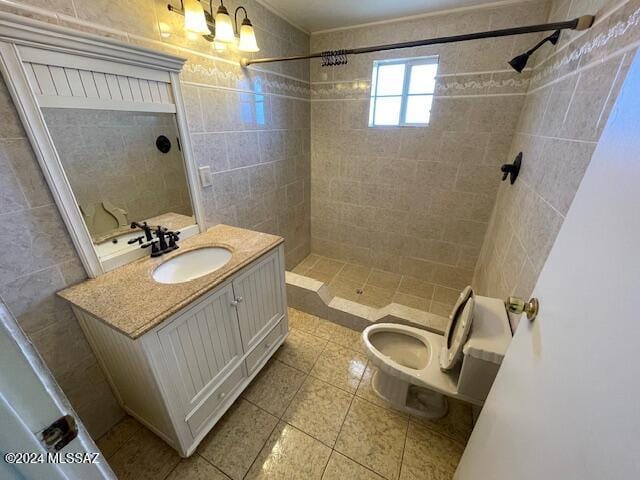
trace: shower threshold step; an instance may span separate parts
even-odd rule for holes
[[[366,305],[334,295],[325,283],[304,275],[286,271],[286,281],[288,305],[312,315],[327,319],[333,322],[355,330],[361,331],[369,325],[376,323],[386,322],[401,323],[425,329],[443,335],[447,322],[447,318],[436,314],[416,309],[396,303],[390,303],[384,307],[378,308]]]

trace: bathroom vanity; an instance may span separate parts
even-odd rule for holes
[[[180,249],[163,257],[142,259],[62,291],[58,295],[69,301],[123,408],[186,457],[192,454],[199,443],[283,342],[288,332],[284,270],[283,238],[224,225],[217,225],[206,232],[181,242]],[[154,272],[162,265],[192,251],[212,247],[223,248],[231,253],[227,262],[216,270],[194,279],[177,283],[160,283],[154,280]]]

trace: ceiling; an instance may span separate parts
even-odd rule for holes
[[[258,0],[262,3],[267,5],[293,23],[311,33],[323,30],[374,22],[450,9],[490,3],[495,3],[495,0]]]

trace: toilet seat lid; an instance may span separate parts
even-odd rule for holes
[[[468,285],[461,293],[457,300],[452,312],[445,332],[440,358],[440,366],[443,371],[449,371],[456,367],[462,356],[462,350],[467,340],[473,319],[473,315],[475,303],[473,290]]]

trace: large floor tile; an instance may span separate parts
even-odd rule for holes
[[[435,420],[431,420],[421,417],[411,416],[412,421],[416,422],[430,429],[449,437],[465,446],[473,430],[473,414],[471,405],[460,401],[449,398],[449,411],[445,417]]]
[[[306,377],[304,373],[277,360],[271,359],[243,393],[242,396],[259,407],[276,416],[281,417],[289,403],[296,393]]]
[[[230,479],[203,458],[196,454],[195,454],[186,459],[182,459],[180,462],[167,478],[166,480],[228,480]]]
[[[284,363],[307,373],[310,372],[313,366],[327,343],[327,340],[315,336],[296,329],[292,329],[284,343],[278,350],[276,354],[276,358]]]
[[[335,451],[333,451],[330,458],[322,478],[324,480],[342,480],[346,479],[353,480],[383,480],[383,478],[379,475]]]
[[[405,463],[402,464],[399,480],[453,480],[453,473],[448,469],[444,469],[438,466],[429,464],[425,466],[411,466]]]
[[[318,326],[313,334],[320,337],[342,346],[361,353],[366,353],[366,350],[362,342],[361,336],[361,332],[355,331],[332,322],[331,321],[320,318]]]
[[[394,411],[396,413],[402,416],[408,417],[408,414],[396,408],[376,394],[371,385],[372,379],[377,369],[370,361],[366,368],[361,381],[356,392],[356,395],[361,398],[365,399],[374,404],[383,408]]]
[[[365,355],[329,342],[319,357],[311,371],[311,375],[327,382],[335,386],[350,392],[355,393],[365,370],[367,359]]]
[[[283,417],[285,421],[329,446],[333,447],[352,400],[353,396],[316,378],[308,377],[288,407]]]
[[[408,421],[401,416],[356,397],[352,404],[335,445],[336,450],[390,480],[396,480],[399,475]]]
[[[120,422],[113,427],[96,442],[100,450],[105,458],[108,459],[114,455],[139,429],[143,428],[139,422],[130,416],[127,416]]]
[[[277,418],[243,399],[239,399],[225,414],[203,441],[198,448],[199,453],[226,474],[235,480],[241,480],[247,472],[272,432],[278,422]]]
[[[403,458],[401,479],[408,480],[422,478],[435,479],[439,480],[452,478],[463,451],[463,447],[456,442],[421,425],[410,423]]]
[[[291,426],[281,422],[272,434],[267,443],[252,466],[246,478],[247,480],[264,479],[272,479],[276,480],[289,479],[309,480],[320,479],[331,453],[331,449],[313,438]]]
[[[140,428],[113,456],[108,462],[119,480],[151,480],[164,479],[180,461],[178,454],[162,440],[145,428]]]
[[[288,312],[289,329],[296,329],[308,333],[313,333],[318,326],[319,320],[317,316],[311,315],[305,312],[289,307]]]

